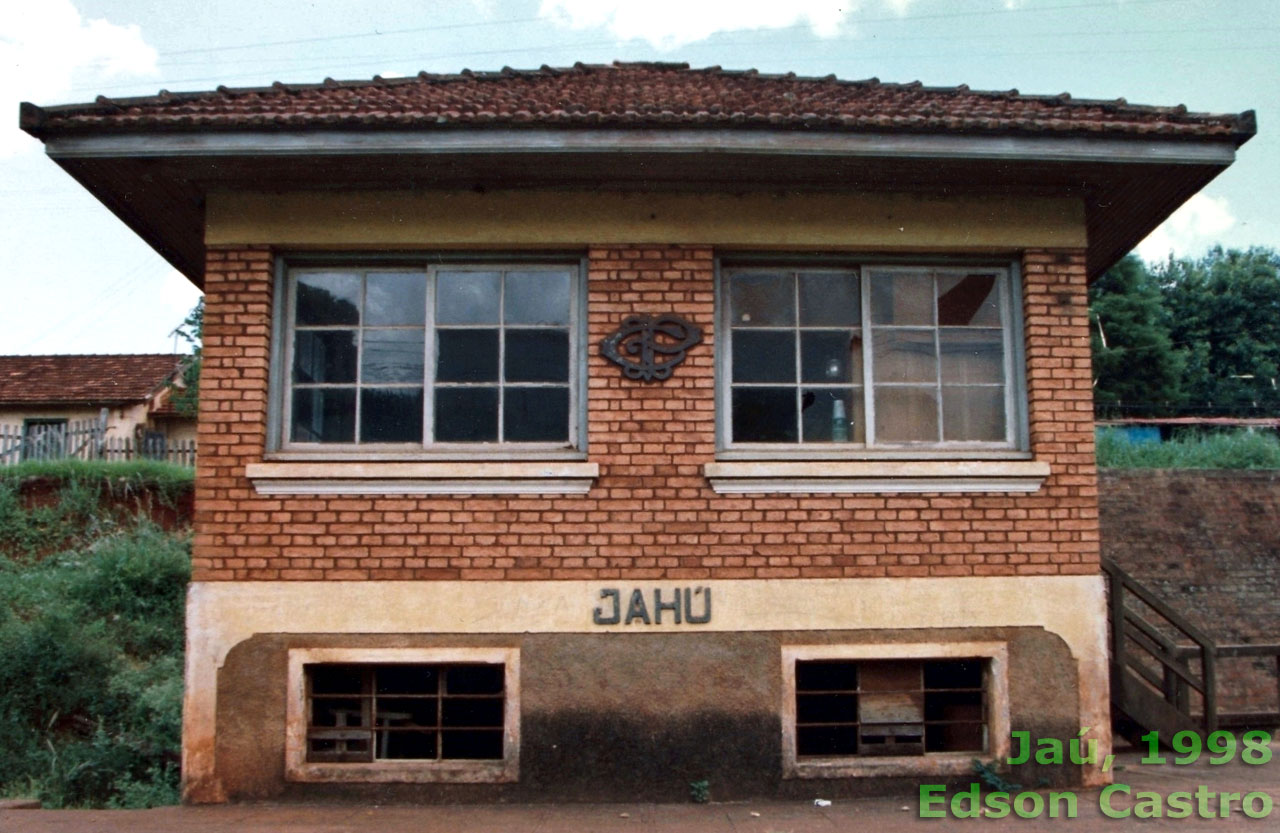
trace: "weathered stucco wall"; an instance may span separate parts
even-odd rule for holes
[[[781,731],[778,712],[782,695],[778,660],[781,644],[892,644],[919,640],[918,630],[860,630],[856,631],[623,634],[417,634],[361,635],[274,634],[255,637],[233,648],[218,678],[219,725],[217,752],[228,798],[352,799],[421,801],[568,800],[597,801],[687,801],[691,781],[707,780],[718,800],[753,797],[808,798],[816,794],[834,797],[912,789],[919,778],[887,783],[883,779],[783,780],[781,772]],[[521,771],[517,784],[287,784],[284,779],[285,657],[289,648],[338,647],[496,646],[519,648],[522,668]],[[930,631],[936,640],[1001,640],[1009,644],[1011,727],[1031,731],[1035,737],[1072,737],[1077,727],[1075,662],[1063,640],[1039,628],[972,628]],[[1067,768],[1059,771],[1019,771],[1018,776],[1074,784],[1080,773]]]

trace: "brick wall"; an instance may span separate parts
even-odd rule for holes
[[[1103,553],[1182,612],[1192,623],[1220,642],[1280,642],[1280,475],[1275,472],[1162,470],[1103,471],[1101,517]],[[1274,711],[1278,705],[1274,662],[1241,657],[1220,662],[1222,708],[1227,710]]]
[[[714,458],[714,252],[707,246],[597,246],[589,250],[588,395],[590,459],[600,464],[601,476],[587,497],[259,497],[244,476],[244,464],[262,459],[265,439],[272,269],[271,252],[260,247],[212,248],[208,255],[194,564],[196,580],[756,578],[1094,573],[1097,569],[1098,525],[1083,251],[1026,252],[1023,262],[1030,433],[1033,452],[1054,471],[1040,491],[1030,495],[717,496],[709,489],[701,467]],[[653,385],[626,380],[595,348],[627,313],[675,310],[704,329],[705,338],[668,382]]]

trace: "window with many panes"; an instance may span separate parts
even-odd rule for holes
[[[565,264],[457,264],[294,267],[287,271],[286,385],[282,391],[281,447],[288,448],[339,448],[392,451],[419,448],[477,449],[489,444],[532,449],[568,448],[578,446],[580,279],[578,266]]]
[[[317,664],[304,666],[306,693],[306,761],[347,763],[392,760],[500,760],[504,757],[505,669],[502,664],[467,663],[457,664]]]
[[[795,661],[795,751],[797,759],[851,756],[894,756],[949,752],[988,752],[988,722],[986,690],[986,660],[978,658],[926,660],[823,660]]]
[[[1008,269],[919,266],[737,266],[722,268],[721,329],[728,347],[721,371],[721,396],[728,409],[721,428],[723,445],[730,448],[825,449],[1013,449],[1019,445],[1020,403],[1015,357],[1013,292]]]

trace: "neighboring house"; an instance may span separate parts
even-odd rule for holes
[[[1124,103],[642,63],[213,91],[22,110],[22,127],[46,142],[47,153],[206,292],[193,584],[189,594],[184,750],[185,795],[192,802],[282,796],[439,800],[684,798],[690,781],[709,780],[712,796],[830,796],[884,788],[878,777],[968,777],[972,759],[1004,756],[1013,730],[1110,744],[1106,604],[1100,565],[1086,285],[1227,166],[1255,130],[1253,115],[1207,115]],[[1064,765],[1040,771],[1055,783],[1106,782],[1101,767]]]
[[[90,446],[103,445],[120,450],[194,443],[196,433],[194,416],[183,416],[174,409],[171,396],[175,386],[182,386],[182,369],[189,356],[173,354],[59,355],[0,356],[0,464],[16,463],[23,459],[91,455]]]

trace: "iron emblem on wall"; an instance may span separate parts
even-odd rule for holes
[[[666,313],[654,315],[642,314],[625,317],[617,330],[601,341],[601,354],[621,366],[625,377],[645,381],[662,381],[670,378],[675,367],[685,359],[687,350],[699,343],[702,338],[702,330],[676,314]]]

